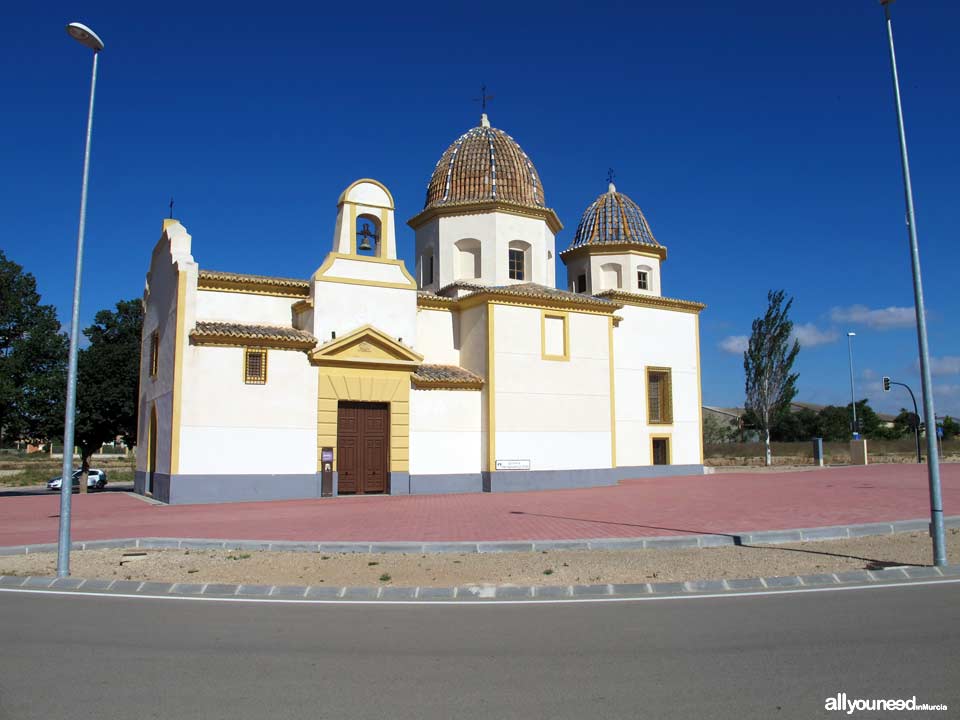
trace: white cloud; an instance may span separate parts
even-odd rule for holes
[[[940,357],[930,357],[930,370],[932,375],[937,376],[960,374],[960,356],[944,356]],[[919,373],[919,358],[915,363],[915,368]]]
[[[792,338],[797,340],[802,347],[813,347],[818,345],[827,344],[837,341],[839,334],[835,329],[821,330],[812,323],[794,325],[792,334]]]
[[[719,346],[721,350],[733,354],[741,354],[747,350],[749,341],[748,336],[742,335],[736,336],[729,336],[720,341]]]
[[[885,308],[871,309],[863,305],[853,305],[846,307],[833,307],[830,312],[830,317],[833,322],[840,324],[845,324],[849,323],[863,325],[878,330],[882,330],[911,327],[916,323],[915,309],[911,307],[897,307],[893,306]]]

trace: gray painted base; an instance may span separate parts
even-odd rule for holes
[[[657,466],[545,471],[507,471],[442,475],[413,475],[403,472],[392,472],[390,476],[390,495],[502,492],[610,486],[626,479],[680,475],[703,474],[703,465]],[[321,478],[320,474],[260,475],[211,475],[193,474],[169,475],[154,472],[152,480],[154,499],[171,504],[190,504],[321,498]],[[134,483],[135,493],[146,494],[147,474],[137,470]],[[337,496],[338,474],[334,472],[334,495]]]
[[[564,470],[524,471],[504,471],[484,472],[482,486],[484,492],[500,492],[578,488],[616,485],[620,481],[630,479],[704,474],[704,465],[658,465],[651,466]]]
[[[483,486],[481,472],[471,474],[425,475],[410,476],[410,494],[442,494],[465,493],[477,493],[483,491]]]

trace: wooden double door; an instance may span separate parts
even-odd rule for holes
[[[388,403],[371,403],[343,401],[338,403],[337,442],[337,452],[338,494],[364,494],[389,492],[389,432],[390,412]]]

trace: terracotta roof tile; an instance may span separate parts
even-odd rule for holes
[[[263,344],[277,343],[287,346],[304,349],[311,349],[316,346],[317,340],[311,333],[291,327],[264,325],[254,325],[220,322],[210,322],[202,321],[197,323],[195,328],[190,334],[192,340],[203,342],[212,342],[236,340],[246,341],[250,344]]]
[[[482,377],[461,367],[452,365],[424,364],[419,366],[412,378],[415,387],[435,387],[462,386],[472,388],[480,388],[484,382]]]

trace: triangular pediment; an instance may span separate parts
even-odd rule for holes
[[[319,364],[375,365],[418,367],[423,361],[423,357],[396,339],[370,325],[365,325],[316,349],[310,356],[313,361]]]

